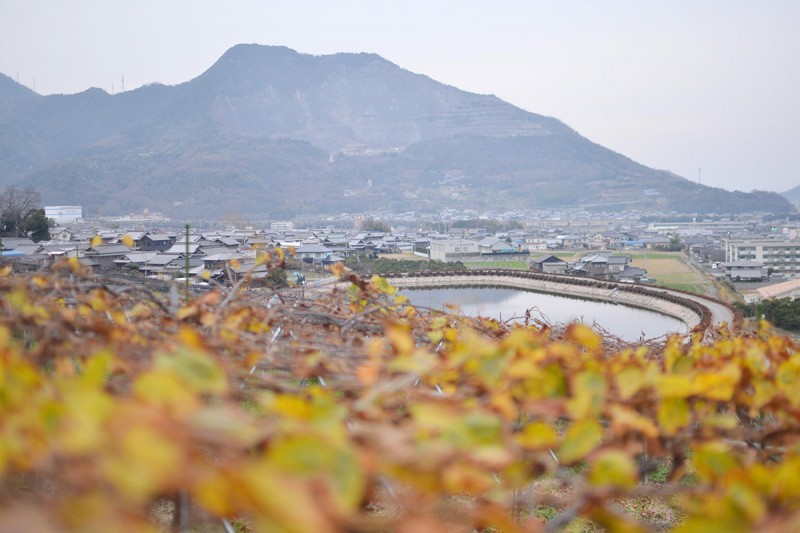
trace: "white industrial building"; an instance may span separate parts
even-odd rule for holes
[[[82,206],[45,206],[45,216],[50,219],[51,219],[57,224],[65,224],[69,223],[82,222],[83,218],[82,213]]]

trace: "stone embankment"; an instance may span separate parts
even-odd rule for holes
[[[590,299],[646,309],[662,313],[677,318],[686,324],[690,332],[705,332],[712,324],[711,313],[707,307],[700,302],[630,284],[599,281],[598,280],[511,270],[483,270],[400,273],[391,273],[384,276],[397,288],[491,286],[506,287],[510,288]]]

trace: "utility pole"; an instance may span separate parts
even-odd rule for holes
[[[188,304],[190,297],[190,286],[189,279],[190,261],[189,252],[190,248],[189,241],[189,235],[190,225],[187,223],[185,226],[185,281],[186,301]]]

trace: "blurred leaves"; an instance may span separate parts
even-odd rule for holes
[[[497,527],[510,531],[539,527],[519,513],[521,489],[549,482],[570,498],[553,503],[565,519],[581,517],[611,529],[641,529],[640,517],[619,515],[618,502],[654,494],[653,482],[643,481],[655,462],[672,466],[658,486],[660,497],[682,506],[681,531],[701,531],[721,524],[731,530],[790,530],[800,519],[800,358],[797,344],[764,326],[756,335],[721,335],[716,343],[705,345],[674,339],[661,346],[615,346],[584,325],[542,329],[416,310],[382,277],[364,281],[336,266],[337,274],[351,280],[351,289],[330,291],[314,301],[282,299],[267,306],[255,293],[210,293],[171,309],[167,297],[139,288],[108,288],[68,260],[48,273],[21,275],[3,272],[0,281],[0,529],[142,530],[152,523],[152,502],[182,490],[213,517],[245,517],[254,530],[318,531],[413,530],[415,526],[473,529]],[[284,259],[280,254],[263,256],[270,268]]]

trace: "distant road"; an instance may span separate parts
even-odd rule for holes
[[[674,295],[683,298],[695,301],[704,305],[711,311],[712,317],[712,325],[718,325],[724,322],[730,326],[733,325],[735,318],[734,312],[727,306],[715,300],[712,300],[704,296],[700,295],[676,291],[659,287],[650,286],[649,289],[653,291],[658,291]]]

